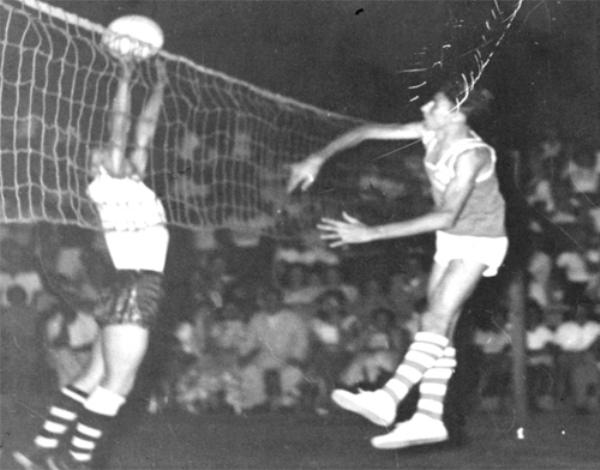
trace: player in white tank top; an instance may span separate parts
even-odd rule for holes
[[[158,59],[157,64],[157,82],[137,121],[134,131],[134,148],[130,155],[126,155],[127,142],[131,121],[130,84],[134,63],[123,60],[121,64],[121,74],[112,106],[110,126],[110,143],[91,154],[93,178],[88,187],[88,195],[96,206],[110,255],[117,271],[117,283],[96,316],[101,328],[94,345],[91,362],[79,377],[61,390],[52,403],[42,428],[35,439],[32,451],[14,454],[16,460],[25,468],[88,469],[96,446],[131,391],[139,368],[147,350],[150,326],[156,316],[162,293],[162,279],[169,239],[164,208],[154,191],[143,183],[148,155],[148,148],[152,143],[161,107],[167,78],[165,65]],[[59,454],[58,449],[62,444],[66,444],[67,452]],[[64,442],[70,431],[74,432],[68,444]]]
[[[393,424],[398,403],[404,399],[412,387],[418,383],[421,396],[415,414],[410,420],[397,424],[394,430],[371,441],[375,448],[397,448],[443,441],[449,437],[442,420],[443,404],[448,382],[456,364],[455,351],[451,344],[452,335],[463,306],[484,274],[494,274],[504,257],[507,245],[503,224],[498,232],[489,237],[472,236],[457,255],[445,239],[442,248],[445,253],[437,253],[428,284],[428,307],[423,316],[422,327],[394,375],[383,388],[373,392],[350,393],[344,390],[334,390],[332,400],[347,410],[358,413],[377,424],[387,426]],[[368,226],[344,212],[342,220],[324,218],[318,227],[322,232],[321,238],[328,241],[331,247],[436,232],[463,238],[451,233],[459,224],[478,185],[495,176],[493,151],[486,145],[467,146],[450,161],[443,161],[454,145],[463,145],[465,139],[472,139],[474,135],[466,119],[484,109],[491,96],[488,92],[473,91],[464,101],[460,94],[464,89],[461,83],[445,87],[422,107],[423,121],[405,124],[377,124],[361,126],[342,135],[304,160],[292,166],[288,187],[290,192],[298,188],[305,190],[311,186],[324,162],[337,153],[367,140],[424,140],[427,147],[427,162],[434,185],[435,207],[431,212],[413,219],[377,226]],[[493,195],[500,201],[503,213],[504,203],[499,193]],[[493,258],[486,255],[494,250]],[[473,249],[473,242],[477,242],[477,249]]]

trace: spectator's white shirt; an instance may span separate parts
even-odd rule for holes
[[[595,193],[598,187],[599,176],[597,168],[586,168],[578,165],[571,161],[568,165],[567,170],[567,174],[573,186],[573,190],[577,193]]]
[[[593,344],[600,335],[600,323],[589,321],[582,325],[572,321],[561,323],[557,329],[554,336],[554,342],[564,351],[574,352],[585,351]]]
[[[13,286],[17,285],[21,287],[25,290],[27,296],[26,301],[27,304],[31,304],[36,293],[41,292],[43,289],[42,281],[38,273],[34,271],[26,271],[24,272],[19,272],[15,274],[11,274],[7,272],[0,272],[0,306],[8,307],[8,302],[6,296],[7,291]]]
[[[82,248],[80,247],[61,247],[57,256],[55,269],[57,273],[61,274],[70,279],[75,279],[81,275],[82,275],[85,269],[81,260]]]
[[[581,283],[590,281],[590,275],[586,261],[582,255],[576,252],[563,252],[558,257],[556,261],[557,266],[564,269],[568,281]]]
[[[551,184],[548,180],[544,179],[537,182],[533,188],[532,192],[527,198],[528,203],[532,205],[538,202],[544,203],[544,208],[546,212],[552,212],[555,210],[556,206],[552,192],[552,188]]]
[[[529,351],[537,351],[541,350],[548,345],[553,343],[554,339],[554,334],[546,325],[540,325],[532,331],[527,331],[526,336],[526,346]]]
[[[77,312],[75,320],[67,326],[69,337],[69,343],[71,347],[76,348],[86,346],[93,343],[99,331],[98,325],[95,319],[91,314],[83,312]]]
[[[147,270],[162,272],[164,268],[169,238],[168,232],[165,225],[166,219],[164,208],[154,192],[141,181],[130,178],[115,178],[103,172],[90,183],[88,193],[98,209],[105,235],[106,243],[115,267],[120,270],[130,269],[135,270]]]

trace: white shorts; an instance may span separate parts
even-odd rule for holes
[[[453,260],[461,259],[479,262],[487,266],[487,268],[483,273],[483,277],[492,277],[496,275],[505,258],[508,247],[508,241],[507,237],[487,237],[451,234],[441,231],[436,231],[436,249],[434,260],[437,263],[444,266]]]

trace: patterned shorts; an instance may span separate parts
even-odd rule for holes
[[[163,289],[162,285],[163,277],[162,273],[150,271],[119,270],[117,274],[117,278],[113,286],[103,297],[101,304],[94,314],[100,326],[104,326],[116,324],[135,324],[149,329],[156,321],[161,300],[163,296]]]

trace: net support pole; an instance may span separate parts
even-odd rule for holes
[[[511,327],[510,331],[512,348],[512,388],[516,422],[516,428],[517,438],[523,439],[528,421],[527,389],[526,378],[526,341],[525,316],[526,301],[525,276],[522,268],[517,268],[509,287],[510,323]]]

